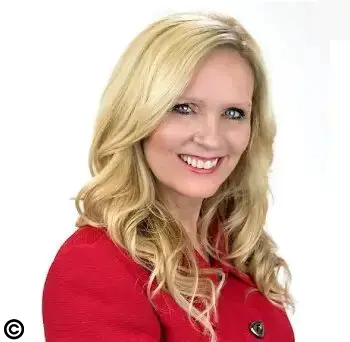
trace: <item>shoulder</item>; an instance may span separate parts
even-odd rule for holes
[[[106,229],[86,225],[79,228],[67,238],[59,249],[51,265],[48,273],[48,277],[54,274],[55,278],[59,277],[61,278],[70,277],[73,272],[76,278],[79,274],[86,279],[89,275],[97,280],[97,275],[104,279],[109,278],[114,279],[122,277],[134,277],[135,272],[145,276],[146,274],[144,269],[133,261],[130,255],[120,246],[114,243],[109,237]]]
[[[102,256],[109,254],[113,251],[115,254],[115,247],[117,247],[111,240],[108,236],[105,228],[101,228],[88,225],[86,225],[79,228],[74,232],[67,238],[59,249],[54,259],[58,259],[62,257],[68,252],[75,249],[80,250],[88,251],[91,253],[98,254]]]
[[[52,262],[47,275],[43,290],[42,306],[46,340],[55,342],[59,338],[67,338],[67,341],[91,341],[87,337],[95,336],[97,341],[103,336],[105,341],[120,340],[135,341],[128,336],[135,331],[140,331],[140,340],[148,341],[147,336],[156,336],[160,335],[158,320],[144,289],[144,281],[140,279],[144,275],[147,280],[146,270],[132,260],[122,248],[116,245],[108,236],[106,230],[89,226],[85,226],[78,229],[62,244]],[[130,327],[129,331],[125,331],[125,327]]]

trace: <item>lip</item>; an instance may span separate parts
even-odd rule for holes
[[[206,157],[196,155],[188,154],[182,153],[184,154],[179,154],[179,156],[184,156],[184,155],[192,157],[196,159],[199,159],[207,161],[208,160],[219,159],[224,157],[220,156],[216,156]]]
[[[221,164],[224,157],[215,157],[218,158],[218,161],[215,167],[210,169],[199,169],[194,167],[190,165],[182,159],[181,158],[179,154],[178,157],[184,166],[190,171],[197,174],[212,174],[217,171]],[[214,159],[216,158],[207,158],[207,160]]]

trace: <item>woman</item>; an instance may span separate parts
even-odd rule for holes
[[[285,310],[287,306],[294,308],[289,289],[290,273],[286,262],[276,254],[276,246],[264,229],[268,205],[268,172],[272,161],[275,124],[270,106],[266,72],[258,44],[234,18],[217,13],[187,12],[169,15],[152,24],[133,40],[116,67],[103,94],[90,153],[90,167],[93,178],[82,189],[75,200],[80,217],[75,231],[60,248],[49,270],[43,291],[43,321],[47,341],[170,341],[256,341],[285,342],[294,341],[293,331]],[[289,276],[284,284],[278,283],[278,272],[281,268]]]

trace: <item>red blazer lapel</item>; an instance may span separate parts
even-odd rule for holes
[[[256,285],[252,279],[248,274],[242,272],[234,266],[230,264],[227,265],[215,259],[211,258],[211,267],[220,268],[226,273],[231,274],[239,278],[246,283],[251,286],[256,287]],[[225,238],[219,222],[214,225],[213,230],[214,244],[217,249],[223,254],[221,255],[226,255],[229,253],[225,247]]]

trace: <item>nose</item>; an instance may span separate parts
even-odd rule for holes
[[[198,127],[194,135],[193,140],[197,143],[208,149],[214,149],[220,147],[220,139],[222,138],[220,132],[220,120],[214,115],[203,115],[199,123],[198,122]]]

